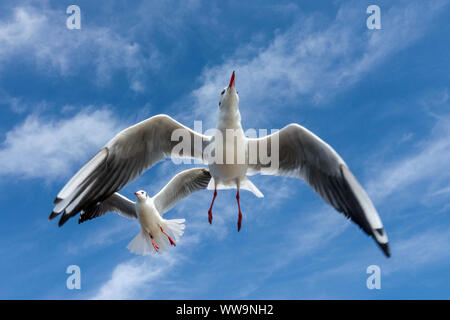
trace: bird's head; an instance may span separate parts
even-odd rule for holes
[[[222,110],[227,110],[231,108],[237,108],[239,103],[239,98],[237,90],[236,92],[235,79],[235,71],[233,71],[230,81],[228,86],[224,88],[221,92],[221,95],[219,103],[219,109]]]
[[[144,201],[148,196],[146,192],[142,190],[138,190],[140,191],[135,192],[135,194],[137,198],[138,201]]]

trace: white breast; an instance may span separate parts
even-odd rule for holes
[[[157,234],[157,232],[160,232],[160,228],[162,220],[162,218],[158,212],[151,198],[147,198],[146,202],[138,201],[136,203],[136,208],[139,221],[142,229],[145,233],[149,234]]]
[[[243,131],[239,128],[236,133],[236,137],[232,137],[230,136],[227,138],[225,130],[221,130],[223,136],[222,153],[223,157],[221,157],[222,163],[214,162],[209,164],[209,168],[212,176],[217,180],[226,181],[236,180],[236,179],[245,177],[248,166],[247,143]],[[216,143],[216,148],[220,148],[220,144]],[[214,160],[220,160],[217,156]]]

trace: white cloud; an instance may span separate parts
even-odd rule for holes
[[[0,144],[0,175],[15,175],[27,178],[33,178],[40,177],[49,180],[70,174],[74,165],[86,160],[117,133],[123,126],[120,120],[115,118],[107,108],[95,111],[85,108],[73,117],[62,119],[49,118],[37,115],[29,115],[24,122],[7,132],[5,140]]]
[[[423,268],[431,265],[443,267],[448,264],[448,260],[450,257],[450,252],[448,249],[450,242],[450,231],[440,228],[430,228],[425,230],[413,233],[409,236],[401,239],[397,239],[392,245],[392,250],[395,254],[394,258],[383,262],[382,269],[383,275],[391,277],[390,283],[395,281],[394,277],[400,273],[411,272],[416,272]],[[369,258],[367,252],[361,251],[358,258],[340,265],[325,269],[312,274],[305,279],[306,282],[314,283],[328,277],[337,277],[351,274],[360,271],[362,268],[361,262]]]
[[[397,192],[404,190],[408,187],[420,181],[433,179],[433,183],[431,187],[438,190],[443,183],[447,183],[449,177],[448,166],[450,162],[450,119],[440,118],[429,136],[420,141],[413,152],[390,163],[383,163],[383,165],[378,165],[376,169],[371,171],[376,172],[376,177],[367,184],[367,188],[368,192],[375,201],[380,201]]]
[[[109,280],[105,282],[91,298],[100,300],[113,299],[136,299],[148,297],[157,286],[150,286],[151,282],[163,279],[164,274],[171,268],[176,261],[169,252],[156,258],[152,259],[147,257],[143,258],[136,258],[120,264],[115,267]]]
[[[143,80],[145,68],[153,68],[158,66],[158,52],[153,48],[148,54],[143,52],[138,43],[130,41],[108,28],[91,25],[84,27],[80,30],[68,30],[65,25],[65,12],[29,6],[18,6],[13,11],[13,16],[0,23],[0,62],[6,64],[19,58],[28,63],[36,65],[40,70],[50,74],[54,73],[68,77],[75,75],[81,70],[95,70],[95,82],[99,85],[106,85],[117,70],[126,70],[131,90],[140,91],[144,89]]]
[[[388,273],[407,270],[415,270],[438,261],[447,261],[450,256],[450,252],[448,248],[450,244],[450,230],[439,228],[430,228],[423,231],[415,233],[408,237],[400,240],[393,245],[393,250],[397,256],[394,262],[386,268],[386,272]]]
[[[265,48],[257,50],[257,54],[253,56],[254,48],[243,47],[236,50],[236,55],[226,60],[222,65],[206,68],[201,76],[203,85],[193,92],[196,108],[195,117],[207,120],[208,125],[214,125],[214,113],[210,112],[211,108],[217,105],[220,89],[225,87],[233,69],[237,72],[237,87],[241,94],[241,104],[258,111],[259,116],[252,113],[250,121],[264,120],[260,118],[287,102],[293,102],[299,105],[306,102],[318,103],[330,99],[338,92],[352,85],[395,53],[413,43],[424,34],[433,18],[442,10],[446,2],[440,1],[416,2],[399,5],[383,11],[383,29],[375,31],[369,30],[362,32],[360,24],[365,15],[361,13],[361,7],[354,4],[342,7],[338,12],[335,19],[331,22],[325,21],[319,17],[299,17],[300,22],[295,24],[283,33],[277,34],[271,43]],[[245,56],[246,51],[250,51],[250,57]]]
[[[89,250],[94,250],[98,251],[103,250],[107,247],[120,242],[126,243],[126,241],[132,241],[134,232],[136,235],[139,230],[138,224],[136,220],[129,220],[119,216],[112,220],[114,221],[109,220],[105,217],[101,217],[102,221],[98,221],[99,226],[89,233],[83,236],[81,241],[79,234],[76,234],[74,238],[68,239],[67,244],[65,247],[68,254],[72,255],[76,255],[84,252],[85,253]],[[116,215],[113,213],[109,213],[109,215]]]
[[[433,196],[438,196],[443,195],[450,194],[450,184],[449,186],[442,188],[432,193]]]

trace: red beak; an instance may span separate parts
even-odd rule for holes
[[[138,196],[138,192],[136,192],[134,193],[136,197]]]
[[[235,85],[235,71],[233,71],[230,81],[229,86],[227,87],[231,87]]]

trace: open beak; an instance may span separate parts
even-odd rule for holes
[[[228,87],[230,88],[235,86],[235,71],[233,71]]]

